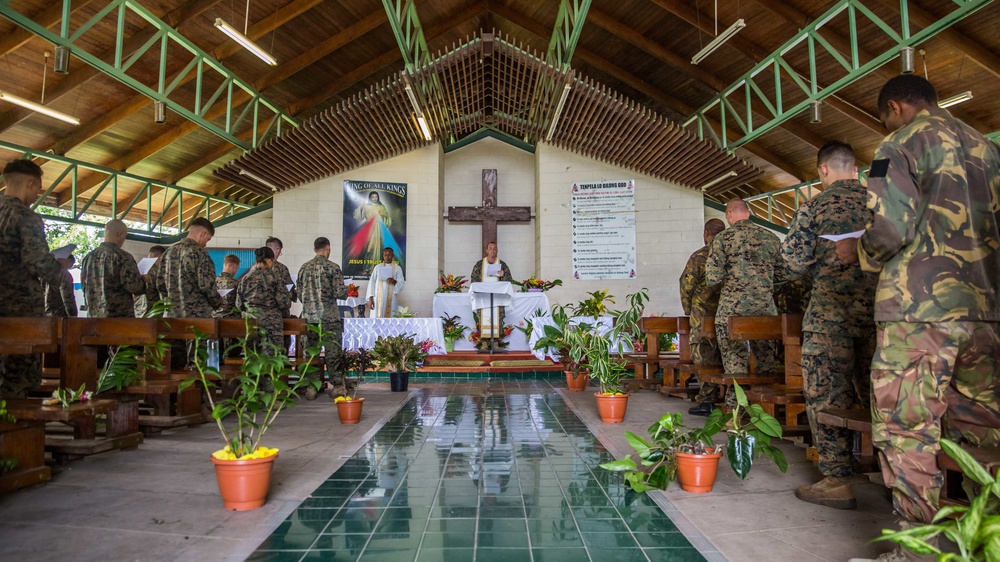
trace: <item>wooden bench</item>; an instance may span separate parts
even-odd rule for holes
[[[640,331],[647,336],[644,353],[625,354],[633,366],[635,375],[633,385],[639,387],[651,387],[659,384],[654,377],[661,366],[661,362],[677,360],[680,356],[680,352],[661,352],[659,344],[660,335],[677,332],[678,317],[642,317],[639,323]]]
[[[16,461],[17,465],[0,476],[0,493],[51,481],[51,469],[45,465],[45,422],[40,420],[25,420],[11,412],[18,421],[12,422],[0,420],[0,458]],[[0,344],[0,354],[7,355],[50,353],[58,347],[60,319],[46,318],[0,318],[0,332],[4,333],[4,337]],[[10,409],[13,401],[7,401]]]
[[[969,505],[969,499],[962,487],[963,473],[960,466],[942,450],[937,455],[938,465],[943,474],[944,479],[940,495],[940,505]],[[974,447],[963,443],[962,448],[967,452],[987,470],[992,476],[996,477],[1000,468],[1000,447]]]
[[[746,395],[750,401],[759,403],[767,413],[776,417],[776,409],[781,406],[784,410],[785,425],[790,426],[797,426],[799,416],[805,412],[805,400],[802,390],[802,314],[782,314],[781,318],[782,340],[784,347],[784,381],[780,384],[761,386],[754,386],[746,390]]]
[[[665,385],[660,388],[660,393],[682,398],[691,399],[700,391],[700,385],[692,386],[690,382],[693,378],[697,377],[699,384],[706,376],[723,374],[724,370],[721,365],[701,365],[693,362],[693,356],[690,351],[692,345],[690,341],[691,332],[689,320],[686,316],[678,326],[679,339],[685,343],[688,349],[688,361],[674,364],[669,366],[672,373],[670,380],[675,382],[670,386]],[[704,317],[702,321],[702,335],[711,338],[715,338],[715,317]],[[665,373],[664,380],[668,378]]]
[[[729,338],[733,341],[747,341],[778,340],[782,338],[782,322],[779,316],[734,316],[728,318]],[[773,374],[765,375],[756,373],[756,363],[751,357],[749,373],[743,373],[717,374],[704,376],[704,381],[720,385],[720,396],[724,396],[727,390],[734,382],[738,382],[742,387],[747,388],[757,385],[770,385],[783,383],[784,379],[782,374]]]
[[[871,430],[872,430],[871,414],[870,410],[855,407],[847,409],[840,409],[830,408],[817,412],[815,423],[835,427],[845,428],[860,434],[860,467],[855,468],[857,472],[872,472],[877,470],[875,461]]]

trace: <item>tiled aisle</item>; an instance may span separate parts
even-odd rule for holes
[[[249,560],[473,561],[592,561],[705,560],[647,496],[630,492],[620,478],[596,466],[612,458],[548,382],[512,384],[462,384],[423,389],[412,397],[360,450],[311,494],[261,545]]]

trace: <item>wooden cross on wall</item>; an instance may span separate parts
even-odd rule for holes
[[[482,207],[448,207],[448,220],[454,222],[482,222],[482,255],[486,256],[486,246],[491,242],[497,242],[497,223],[502,222],[529,222],[531,218],[530,207],[497,207],[497,169],[483,169],[482,174],[482,191],[483,203]]]

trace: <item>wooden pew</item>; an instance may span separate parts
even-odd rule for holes
[[[634,366],[635,380],[632,384],[638,387],[648,387],[657,385],[655,374],[664,361],[671,362],[680,360],[681,354],[680,349],[676,352],[661,352],[659,345],[659,339],[662,334],[677,332],[678,318],[674,317],[642,317],[639,324],[640,331],[646,335],[646,343],[644,353],[626,354]]]
[[[699,392],[701,386],[691,386],[690,382],[692,378],[698,377],[699,382],[709,375],[718,375],[725,372],[721,365],[702,365],[694,363],[692,358],[687,361],[672,366],[672,380],[676,381],[676,386],[665,386],[660,388],[661,393],[682,398],[691,399]],[[687,356],[692,357],[690,350],[692,346],[690,342],[690,327],[687,317],[683,322],[679,322],[679,338],[686,343],[689,350]],[[715,317],[707,317],[702,320],[702,334],[711,338],[715,338]]]
[[[18,463],[13,469],[0,475],[0,493],[51,481],[51,469],[45,465],[45,422],[40,420],[25,420],[13,413],[18,410],[12,400],[7,400],[8,409],[18,421],[10,422],[0,420],[0,458],[13,460]],[[42,318],[0,318],[0,332],[5,333],[0,345],[0,354],[7,355],[32,354],[50,352],[58,346],[58,327],[61,323],[57,318],[46,317]]]
[[[782,340],[784,347],[784,381],[780,384],[753,386],[745,392],[750,401],[760,403],[766,412],[775,417],[778,406],[784,408],[785,426],[798,426],[798,417],[805,412],[805,400],[802,391],[802,314],[783,314],[781,318]]]
[[[845,428],[860,434],[860,464],[862,468],[857,472],[872,472],[875,465],[875,461],[871,429],[872,431],[871,411],[857,407],[847,409],[827,409],[817,412],[816,419],[817,424],[829,425],[829,426]]]
[[[729,332],[730,339],[734,341],[747,341],[778,340],[782,339],[782,322],[780,316],[750,316],[744,317],[734,316],[728,318]],[[778,384],[784,380],[780,374],[763,375],[755,373],[755,361],[751,360],[749,373],[704,375],[704,381],[720,385],[720,395],[724,395],[727,389],[735,381],[745,388],[757,385]]]
[[[969,499],[962,487],[963,473],[960,466],[942,450],[937,455],[938,465],[944,476],[944,480],[940,495],[940,505],[969,505]],[[1000,447],[974,447],[963,443],[963,449],[979,462],[992,476],[996,477],[1000,468]]]

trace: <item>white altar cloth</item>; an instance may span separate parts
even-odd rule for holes
[[[344,318],[344,325],[342,343],[345,350],[354,351],[362,347],[368,349],[372,348],[379,336],[392,336],[404,334],[414,334],[417,342],[429,339],[435,342],[435,347],[431,350],[431,354],[445,354],[442,323],[440,318]]]
[[[455,351],[470,350],[475,350],[474,344],[466,338],[475,329],[472,314],[472,307],[469,293],[436,293],[434,297],[432,313],[435,319],[444,316],[459,316],[461,324],[469,328],[466,332],[466,337],[455,342]],[[549,301],[544,292],[518,292],[513,294],[513,304],[507,307],[505,313],[505,323],[517,327],[522,323],[525,317],[533,316],[536,310],[541,309],[545,314],[549,314]],[[516,328],[507,339],[509,343],[508,350],[515,351],[524,351],[530,349],[524,334]]]

